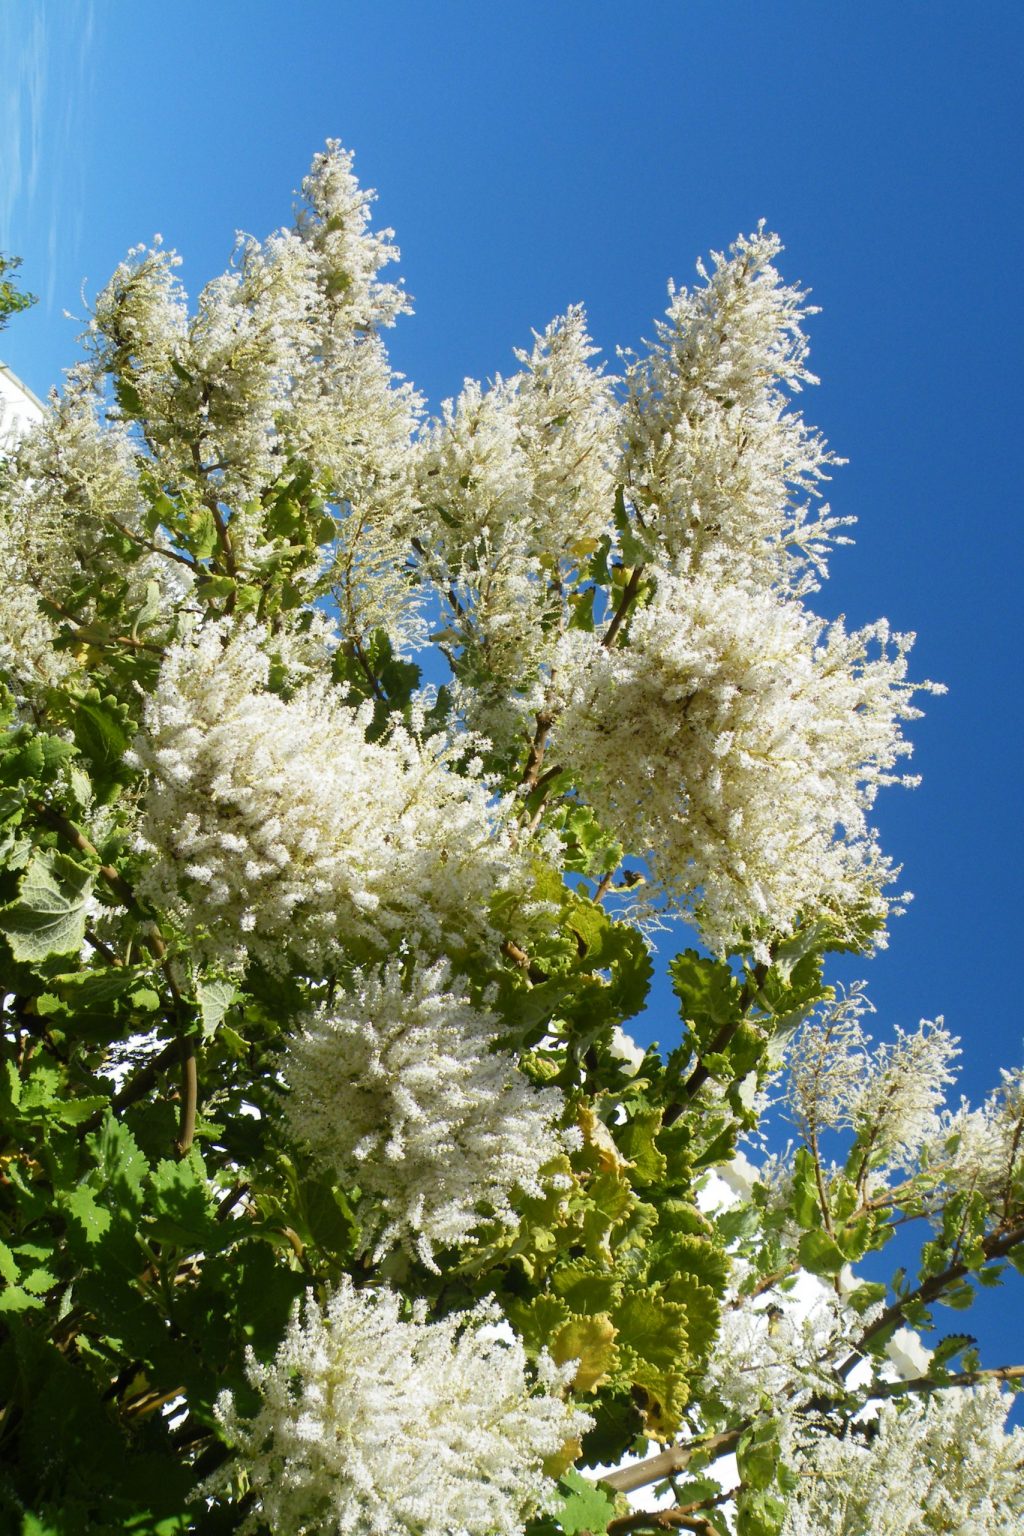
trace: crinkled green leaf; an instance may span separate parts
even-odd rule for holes
[[[207,1040],[215,1034],[230,1006],[239,999],[239,991],[234,983],[220,979],[203,979],[196,985],[197,996],[199,1003],[203,1035]]]
[[[615,1504],[612,1496],[574,1471],[567,1471],[559,1481],[558,1500],[553,1506],[552,1513],[566,1536],[575,1536],[581,1532],[602,1533],[615,1514]]]
[[[846,1261],[842,1248],[824,1230],[813,1230],[803,1233],[798,1246],[798,1255],[801,1265],[811,1273],[820,1276],[831,1276],[838,1273]]]
[[[92,873],[65,855],[47,850],[35,854],[20,884],[18,898],[0,912],[0,927],[7,935],[10,948],[16,960],[34,963],[54,955],[78,953],[84,940],[87,907],[92,885]]]

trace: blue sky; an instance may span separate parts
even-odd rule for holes
[[[361,180],[380,189],[379,221],[395,226],[417,312],[393,333],[393,356],[436,407],[464,378],[512,370],[512,350],[574,300],[586,302],[594,337],[610,354],[651,334],[670,277],[689,283],[696,258],[766,219],[785,239],[784,274],[813,288],[812,363],[824,382],[803,404],[848,463],[831,488],[834,511],[857,515],[856,548],[838,553],[819,611],[918,631],[914,671],[950,686],[912,730],[922,788],[884,794],[877,821],[916,898],[884,954],[851,974],[867,974],[880,1032],[941,1013],[965,1044],[962,1088],[975,1100],[1024,1055],[1024,1021],[1016,987],[1022,900],[1019,455],[1024,253],[1019,102],[1024,12],[1018,3],[945,4],[943,0],[824,5],[818,0],[647,0],[632,9],[600,0],[518,0],[516,6],[421,0],[180,0],[158,9],[124,0],[0,0],[0,249],[24,256],[23,280],[42,300],[2,336],[0,356],[40,394],[74,358],[79,316],[128,247],[159,232],[186,257],[182,276],[193,291],[226,264],[236,228],[260,235],[289,220],[293,188],[328,135],[355,149]],[[672,1013],[655,1010],[649,1032],[670,1040]]]

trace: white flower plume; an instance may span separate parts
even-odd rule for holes
[[[302,1318],[296,1310],[273,1363],[263,1366],[250,1355],[246,1374],[261,1403],[254,1419],[243,1420],[230,1392],[219,1398],[216,1413],[243,1466],[255,1502],[243,1531],[264,1525],[273,1530],[309,1536],[520,1536],[525,1520],[543,1506],[553,1486],[540,1469],[543,1461],[585,1431],[591,1420],[558,1396],[572,1377],[576,1363],[558,1368],[542,1357],[533,1386],[522,1345],[494,1327],[500,1314],[488,1305],[435,1322],[425,1322],[422,1307],[405,1316],[399,1296],[386,1290],[354,1290],[347,1279],[330,1297],[323,1313],[310,1296]],[[230,1480],[230,1463],[203,1491],[215,1492]]]
[[[514,845],[504,806],[480,779],[454,771],[457,749],[422,745],[401,728],[375,744],[365,740],[372,710],[351,708],[329,684],[310,682],[287,701],[268,690],[268,637],[255,625],[235,629],[218,622],[168,650],[132,756],[149,774],[138,844],[152,859],[139,880],[139,892],[176,916],[208,957],[236,961],[243,947],[274,970],[286,964],[288,952],[314,968],[347,944],[362,944],[379,953],[399,936],[420,937],[429,949],[486,933],[490,903],[498,892],[524,893],[529,883],[527,862]]]
[[[626,492],[658,562],[681,576],[716,560],[735,582],[753,581],[797,592],[811,590],[826,571],[826,557],[837,528],[852,520],[831,518],[825,506],[813,517],[809,509],[835,460],[820,436],[789,408],[788,392],[817,381],[806,367],[808,347],[800,322],[813,311],[800,288],[784,285],[772,262],[782,248],[778,238],[761,230],[733,244],[728,258],[715,252],[712,273],[697,265],[705,285],[692,292],[670,289],[671,303],[651,355],[632,364],[628,375]]]
[[[862,1168],[907,1169],[914,1167],[923,1147],[937,1136],[946,1088],[955,1080],[950,1067],[960,1052],[956,1041],[945,1028],[942,1019],[921,1021],[915,1032],[896,1028],[896,1040],[874,1047],[861,1022],[871,1007],[864,995],[862,982],[810,1017],[795,1036],[785,1056],[789,1079],[787,1098],[800,1131],[813,1140],[824,1130],[852,1130],[859,1139]]]
[[[1001,1072],[1002,1081],[981,1107],[973,1110],[964,1102],[956,1111],[946,1113],[928,1141],[928,1165],[940,1172],[949,1187],[969,1193],[977,1190],[1000,1214],[1018,1207],[1024,1192],[1024,1067]]]
[[[865,916],[881,921],[889,906],[882,889],[894,876],[866,819],[880,785],[902,781],[891,770],[910,751],[899,722],[916,717],[905,659],[913,636],[891,635],[884,622],[850,633],[839,623],[827,626],[794,601],[723,582],[710,572],[682,580],[661,573],[655,599],[632,620],[628,648],[608,649],[591,634],[572,631],[563,640],[556,663],[560,710],[556,751],[578,777],[598,814],[632,850],[648,856],[659,887],[677,907],[697,913],[707,945],[720,953],[735,944],[790,932],[797,921],[824,919],[843,932]]]
[[[1011,1399],[992,1383],[970,1389],[953,1388],[936,1392],[930,1400],[884,1404],[869,1423],[851,1426],[841,1439],[822,1434],[803,1446],[789,1459],[797,1477],[781,1536],[935,1536],[941,1531],[975,1536],[1007,1536],[1024,1528],[1024,1430],[1017,1428],[1007,1433],[1004,1426]]]
[[[513,1189],[540,1195],[544,1187],[543,1165],[563,1151],[566,1139],[555,1128],[565,1106],[557,1088],[533,1089],[505,1052],[492,1050],[501,1024],[449,990],[447,966],[418,963],[406,980],[402,962],[394,961],[381,974],[357,973],[349,994],[310,1017],[288,1043],[281,1072],[292,1089],[286,1109],[293,1131],[330,1169],[357,1182],[365,1198],[359,1216],[376,1240],[378,1253],[400,1240],[434,1268],[433,1248],[461,1243],[485,1219],[517,1223],[507,1197]]]

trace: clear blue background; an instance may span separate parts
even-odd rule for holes
[[[1024,1052],[1020,983],[1021,745],[1019,663],[1021,346],[1024,284],[1020,103],[1024,10],[1019,3],[823,3],[819,0],[646,0],[628,18],[622,3],[318,0],[180,0],[158,8],[122,0],[0,0],[0,249],[24,255],[23,279],[42,299],[0,339],[2,358],[40,394],[74,358],[77,317],[130,245],[160,232],[186,256],[183,277],[193,292],[226,264],[236,228],[262,235],[290,218],[291,192],[328,135],[355,149],[361,180],[380,189],[379,221],[395,225],[417,314],[393,332],[393,356],[436,407],[464,378],[513,369],[512,349],[574,300],[586,302],[594,335],[610,354],[651,334],[670,277],[689,283],[697,256],[766,220],[785,239],[784,274],[813,288],[812,363],[824,380],[804,408],[850,463],[835,476],[833,509],[859,517],[856,548],[838,554],[818,609],[860,623],[881,615],[920,634],[913,667],[951,689],[912,730],[923,787],[884,794],[877,820],[916,897],[883,955],[846,973],[868,975],[880,1032],[941,1013],[965,1045],[962,1088],[976,1102]],[[985,1330],[989,1361],[1022,1354],[1019,1286],[996,1297],[1004,1316]],[[640,1032],[669,1042],[677,1025],[662,990]]]

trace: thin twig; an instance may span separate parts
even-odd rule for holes
[[[56,831],[78,851],[90,858],[100,861],[100,856],[94,844],[60,812],[42,802],[31,802],[30,808],[37,818]],[[99,862],[99,872],[126,906],[137,907],[135,895],[128,883],[113,866]]]
[[[643,564],[634,567],[621,595],[620,600],[607,631],[602,640],[602,645],[610,650],[615,644],[619,633],[638,592],[645,568]]]
[[[860,1360],[867,1345],[889,1326],[902,1320],[907,1307],[919,1304],[925,1306],[939,1299],[945,1290],[972,1272],[965,1263],[958,1261],[943,1271],[925,1280],[906,1296],[896,1300],[881,1313],[863,1333],[851,1353],[839,1368],[837,1374],[844,1379]],[[997,1230],[981,1242],[986,1261],[1002,1257],[1014,1248],[1024,1244],[1024,1224],[1004,1233]]]
[[[180,1040],[176,1039],[169,1043],[140,1069],[110,1101],[110,1107],[117,1115],[145,1096],[153,1086],[160,1075],[181,1056]],[[81,1138],[96,1129],[102,1121],[104,1112],[100,1110],[79,1126],[78,1133]]]
[[[536,730],[530,746],[529,752],[520,787],[528,794],[538,787],[547,742],[554,716],[547,710],[540,710],[536,716]]]
[[[84,936],[87,943],[111,966],[117,968],[123,968],[123,960],[91,930],[87,929]]]
[[[140,640],[134,636],[111,634],[105,637],[109,642],[138,650],[146,650],[158,655],[163,655],[164,648],[158,645]],[[75,626],[76,630],[80,631],[89,627],[52,597],[44,597],[43,601],[46,607],[53,609],[56,614],[67,622]],[[92,643],[87,635],[86,640]]]
[[[249,1192],[250,1186],[248,1181],[238,1181],[218,1204],[215,1214],[215,1220],[224,1221],[237,1203]]]

